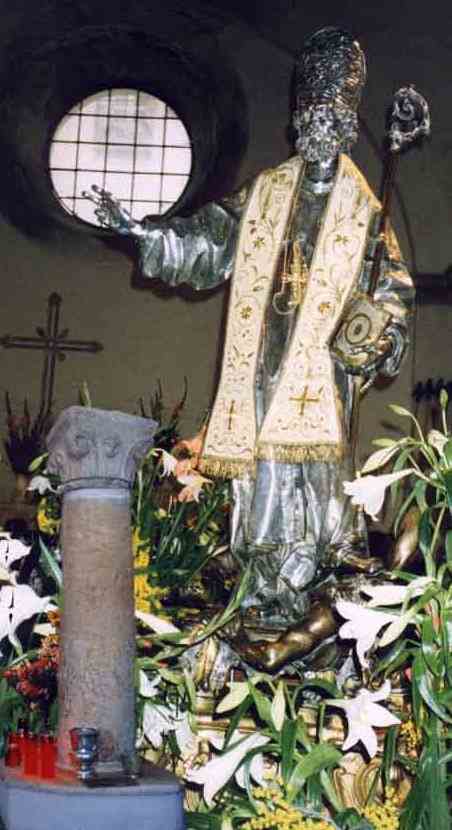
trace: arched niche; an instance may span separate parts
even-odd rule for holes
[[[83,233],[97,232],[64,212],[52,190],[48,169],[49,142],[60,120],[75,103],[100,90],[115,87],[140,88],[166,101],[184,121],[192,140],[193,164],[189,184],[171,212],[186,213],[209,199],[220,195],[231,188],[238,165],[247,142],[247,118],[246,105],[238,77],[220,50],[214,34],[187,37],[187,43],[164,37],[135,25],[109,24],[83,27],[36,43],[17,39],[10,49],[8,63],[0,80],[0,163],[2,183],[0,209],[8,219],[26,233],[38,236],[50,235],[54,230]]]

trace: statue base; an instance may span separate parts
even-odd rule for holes
[[[150,822],[153,830],[184,830],[185,824],[183,810],[183,787],[176,777],[148,762],[143,767],[143,773],[134,786],[107,786],[88,788],[76,778],[62,775],[48,781],[30,776],[25,777],[4,768],[0,771],[0,814],[6,830],[86,830],[122,830],[126,827],[132,827],[136,830],[149,830]]]

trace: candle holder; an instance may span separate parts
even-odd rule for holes
[[[71,747],[79,763],[79,768],[77,774],[81,781],[88,781],[95,777],[94,765],[97,758],[99,733],[97,729],[89,727],[75,727],[70,730],[70,735]]]
[[[5,766],[14,767],[20,767],[22,760],[21,748],[17,732],[9,732],[7,739],[7,750],[5,756]]]
[[[41,777],[47,779],[55,778],[56,746],[55,738],[49,734],[44,734],[41,739]]]
[[[37,734],[28,733],[25,738],[24,745],[24,754],[23,769],[24,775],[36,776],[39,775],[40,751],[40,738]]]

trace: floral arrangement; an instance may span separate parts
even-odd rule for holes
[[[3,442],[7,457],[13,472],[25,475],[29,474],[29,467],[33,460],[43,452],[45,434],[51,426],[47,418],[43,419],[41,412],[33,421],[30,414],[27,400],[24,401],[22,414],[19,418],[14,414],[8,392],[5,392],[5,404],[7,416],[7,436]]]
[[[449,513],[452,506],[452,438],[446,422],[447,394],[441,394],[443,428],[424,436],[413,414],[397,406],[394,411],[414,424],[415,432],[398,440],[381,439],[355,482],[346,483],[347,493],[374,518],[381,509],[388,488],[398,504],[395,532],[401,527],[409,511],[416,507],[414,570],[387,571],[360,583],[361,601],[336,600],[340,637],[352,647],[354,672],[274,676],[236,665],[226,679],[215,673],[226,645],[222,633],[232,621],[246,588],[246,574],[230,574],[221,561],[227,551],[227,496],[223,482],[214,483],[200,476],[197,465],[201,436],[183,442],[177,433],[177,419],[146,459],[135,484],[132,514],[137,626],[137,744],[141,753],[170,768],[185,780],[188,830],[431,830],[447,830],[450,825],[452,690],[452,532]],[[40,508],[41,562],[59,586],[58,539],[58,494],[52,481]],[[39,650],[16,656],[3,673],[1,704],[17,710],[21,681],[18,666],[40,660],[52,641],[45,640]],[[361,799],[349,799],[344,783],[351,761],[364,756],[368,761],[366,782]],[[29,602],[24,619],[43,610],[49,597]],[[6,634],[18,653],[14,622]],[[25,680],[35,677],[31,668]]]

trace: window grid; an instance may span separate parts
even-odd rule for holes
[[[82,196],[82,192],[89,189],[93,183],[109,191],[138,221],[148,214],[160,214],[166,212],[182,193],[189,179],[192,157],[190,140],[183,124],[166,103],[141,91],[118,89],[101,92],[75,105],[67,114],[58,127],[51,143],[49,170],[56,194],[66,210],[92,224],[99,225],[92,202]],[[87,154],[86,148],[91,148],[92,152]]]

